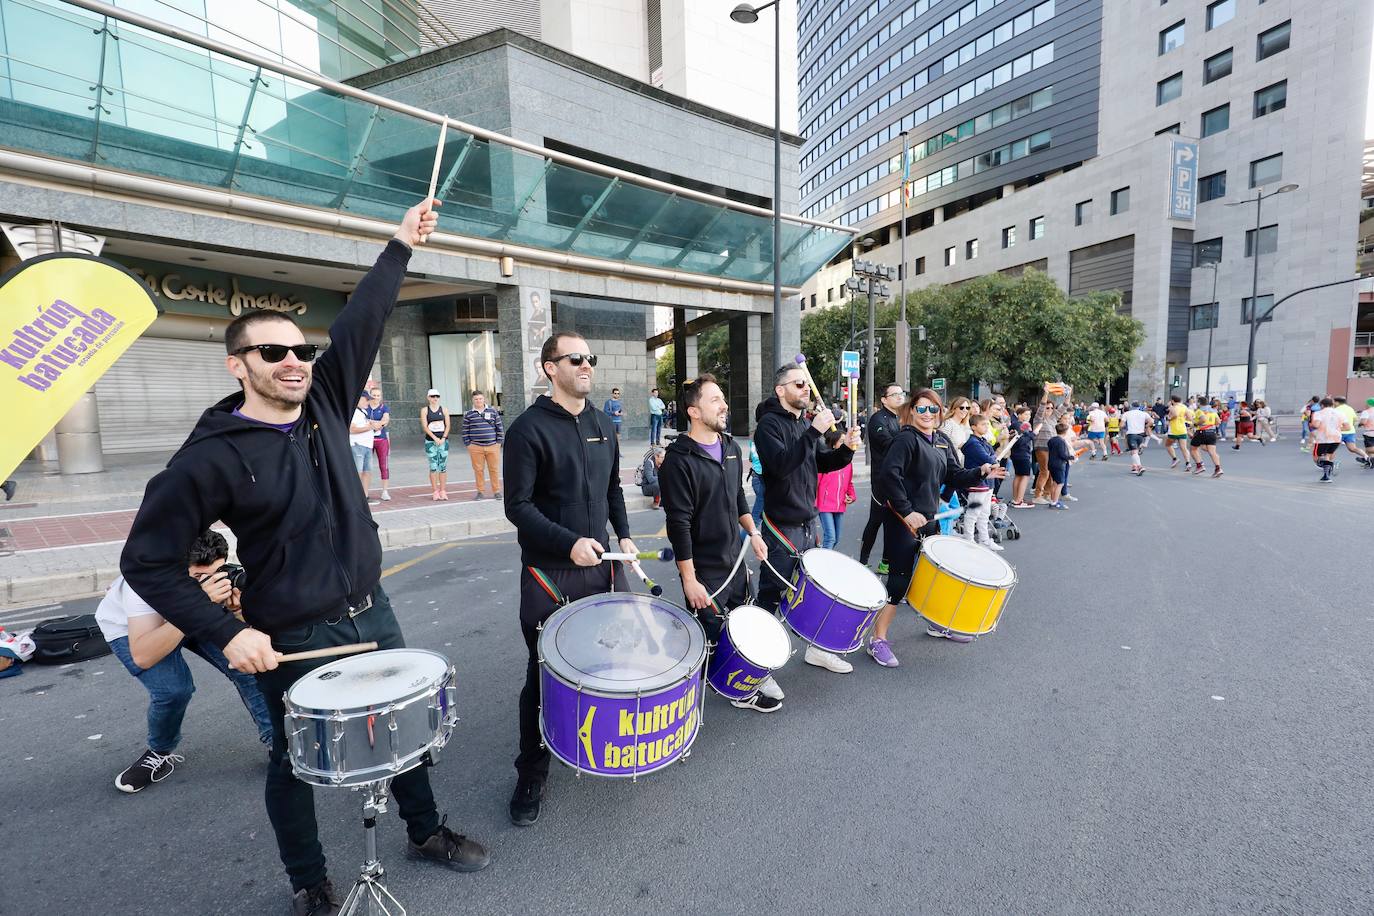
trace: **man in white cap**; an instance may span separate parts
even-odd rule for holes
[[[1099,403],[1093,402],[1086,417],[1087,423],[1087,437],[1091,451],[1090,460],[1096,460],[1099,444],[1102,449],[1102,460],[1108,460],[1109,454],[1106,439],[1106,429],[1107,415]]]

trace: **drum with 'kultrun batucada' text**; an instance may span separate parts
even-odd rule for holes
[[[702,676],[707,647],[704,629],[688,611],[662,599],[634,593],[608,593],[575,601],[555,612],[541,627],[538,645],[541,674],[540,729],[549,750],[560,761],[584,774],[630,778],[653,772],[687,756],[701,724]]]

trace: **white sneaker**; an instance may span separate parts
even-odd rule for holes
[[[993,540],[981,545],[995,552],[1002,552],[1005,548]]]
[[[1036,505],[1047,505],[1051,502],[1048,498],[1042,497],[1034,497],[1033,502]]]
[[[853,666],[836,654],[819,649],[814,646],[808,646],[804,656],[805,663],[824,668],[835,673],[848,673],[853,671]]]
[[[785,697],[784,693],[774,679],[770,676],[760,686],[760,693],[773,700],[782,701]]]
[[[1078,498],[1069,494],[1064,494],[1063,499],[1070,501],[1079,501]]]
[[[383,501],[390,501],[391,497],[388,490],[383,489],[380,495],[380,499]]]

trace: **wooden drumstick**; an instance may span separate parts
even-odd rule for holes
[[[825,407],[825,402],[810,372],[803,354],[799,354],[794,358],[798,368],[802,371],[815,399],[823,410]],[[835,431],[838,428],[832,422],[831,431]]]
[[[277,661],[280,663],[311,659],[354,654],[378,649],[378,643],[373,641],[284,654],[279,654]]]

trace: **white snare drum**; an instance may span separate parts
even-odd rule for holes
[[[445,746],[457,720],[455,670],[445,657],[432,651],[406,648],[370,652],[330,663],[313,670],[291,685],[285,696],[285,728],[288,750],[296,776],[306,783],[328,786],[358,786],[389,778],[422,764],[425,754]]]

